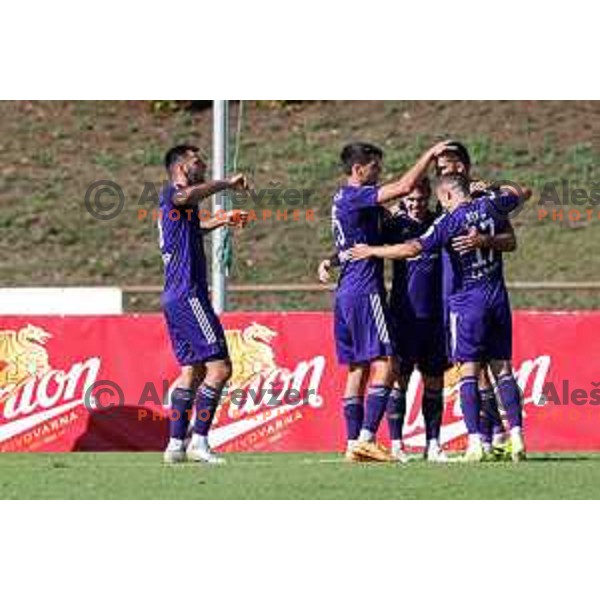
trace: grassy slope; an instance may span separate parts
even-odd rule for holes
[[[159,455],[152,453],[132,453],[110,454],[79,453],[59,455],[29,454],[0,454],[0,499],[8,498],[31,499],[43,498],[212,499],[228,498],[281,499],[366,499],[374,498],[421,499],[596,499],[600,498],[600,455],[538,455],[521,464],[431,465],[418,461],[404,467],[395,465],[350,465],[339,462],[339,457],[332,455],[271,454],[232,455],[228,465],[217,467],[195,465],[163,466]]]
[[[175,141],[190,140],[210,146],[210,112],[150,115],[145,104],[133,102],[41,102],[29,103],[1,102],[0,109],[0,251],[5,258],[0,265],[0,281],[3,285],[60,284],[161,284],[161,266],[157,252],[155,229],[149,219],[142,222],[137,219],[137,202],[145,181],[160,182],[163,176],[160,164],[164,150]],[[257,223],[237,241],[234,282],[312,282],[315,263],[330,247],[328,204],[339,178],[335,159],[342,144],[353,139],[370,139],[386,147],[388,174],[405,169],[433,138],[447,136],[462,138],[472,149],[479,176],[519,180],[536,185],[541,181],[570,177],[583,182],[600,178],[600,102],[317,102],[278,110],[247,104],[239,165],[253,174],[257,187],[269,187],[272,180],[283,186],[313,189],[317,223]],[[600,219],[578,227],[549,222],[537,222],[534,208],[524,211],[516,222],[521,249],[508,259],[508,277],[514,280],[592,280],[600,274]],[[83,199],[89,183],[103,178],[118,180],[127,195],[126,209],[116,220],[98,223],[85,211]],[[237,308],[327,308],[328,297],[297,294],[286,297],[235,297]],[[514,294],[515,304],[531,306],[580,307],[600,305],[596,294]],[[134,301],[129,308],[156,308],[156,298]]]

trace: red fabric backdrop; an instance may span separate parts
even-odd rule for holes
[[[0,451],[147,450],[162,450],[167,437],[169,412],[161,402],[179,374],[161,315],[128,315],[113,317],[0,317]],[[211,436],[212,446],[224,451],[334,451],[343,447],[343,426],[339,401],[345,373],[336,365],[330,314],[320,313],[231,313],[224,317],[234,368],[231,395],[223,399]],[[526,429],[529,450],[600,450],[600,312],[561,313],[539,312],[515,312],[514,366],[525,395]],[[442,440],[452,448],[460,448],[466,439],[456,389],[448,379]],[[408,446],[418,450],[423,444],[423,424],[420,412],[420,378],[412,377],[405,433]],[[547,402],[539,404],[544,392]]]

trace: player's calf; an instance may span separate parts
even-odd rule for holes
[[[371,382],[367,393],[364,423],[359,436],[361,442],[374,442],[378,430],[386,410],[389,396],[392,390],[392,362],[390,357],[383,357],[372,361],[370,370],[371,376]]]
[[[224,462],[224,460],[213,453],[208,443],[208,434],[221,398],[222,392],[231,374],[231,363],[227,360],[218,360],[206,364],[206,376],[204,381],[199,387],[195,395],[196,418],[194,425],[192,438],[187,450],[187,457],[191,460],[211,463]]]
[[[463,417],[468,435],[468,442],[467,455],[476,456],[483,453],[479,431],[480,424],[481,400],[478,383],[479,367],[478,363],[465,363],[461,368],[460,393],[461,408],[463,413]]]
[[[391,444],[391,453],[393,458],[397,461],[402,463],[407,462],[408,458],[404,450],[403,443],[403,426],[406,410],[406,388],[394,387],[389,394],[386,411],[389,433]]]
[[[502,360],[504,361],[492,361],[491,366],[497,381],[497,385],[498,393],[503,404],[510,430],[511,456],[514,461],[519,461],[525,459],[525,446],[522,429],[523,425],[522,410],[522,394],[520,389],[517,384],[512,371],[512,366],[510,361]]]

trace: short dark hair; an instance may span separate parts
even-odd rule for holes
[[[436,188],[443,186],[445,186],[455,191],[457,191],[467,196],[469,195],[469,180],[464,174],[454,173],[455,174],[450,174],[439,177],[436,183]]]
[[[348,175],[352,174],[352,167],[356,164],[365,165],[377,159],[381,160],[384,155],[383,151],[378,147],[372,144],[364,142],[357,142],[346,145],[341,152],[340,158],[344,171]]]
[[[471,160],[470,155],[465,145],[459,142],[452,141],[448,145],[446,149],[439,156],[455,155],[457,159],[467,167],[469,170],[471,166]]]
[[[166,153],[164,160],[164,164],[167,171],[170,171],[173,165],[180,161],[188,152],[199,152],[199,147],[189,144],[181,144],[173,147]]]
[[[432,194],[431,193],[431,182],[428,176],[423,176],[417,183],[414,188],[420,190],[424,193],[428,195]]]

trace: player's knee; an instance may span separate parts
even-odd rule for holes
[[[214,387],[220,387],[226,384],[230,378],[232,373],[231,361],[219,361],[214,363],[210,363],[206,368],[206,372],[205,381]]]

